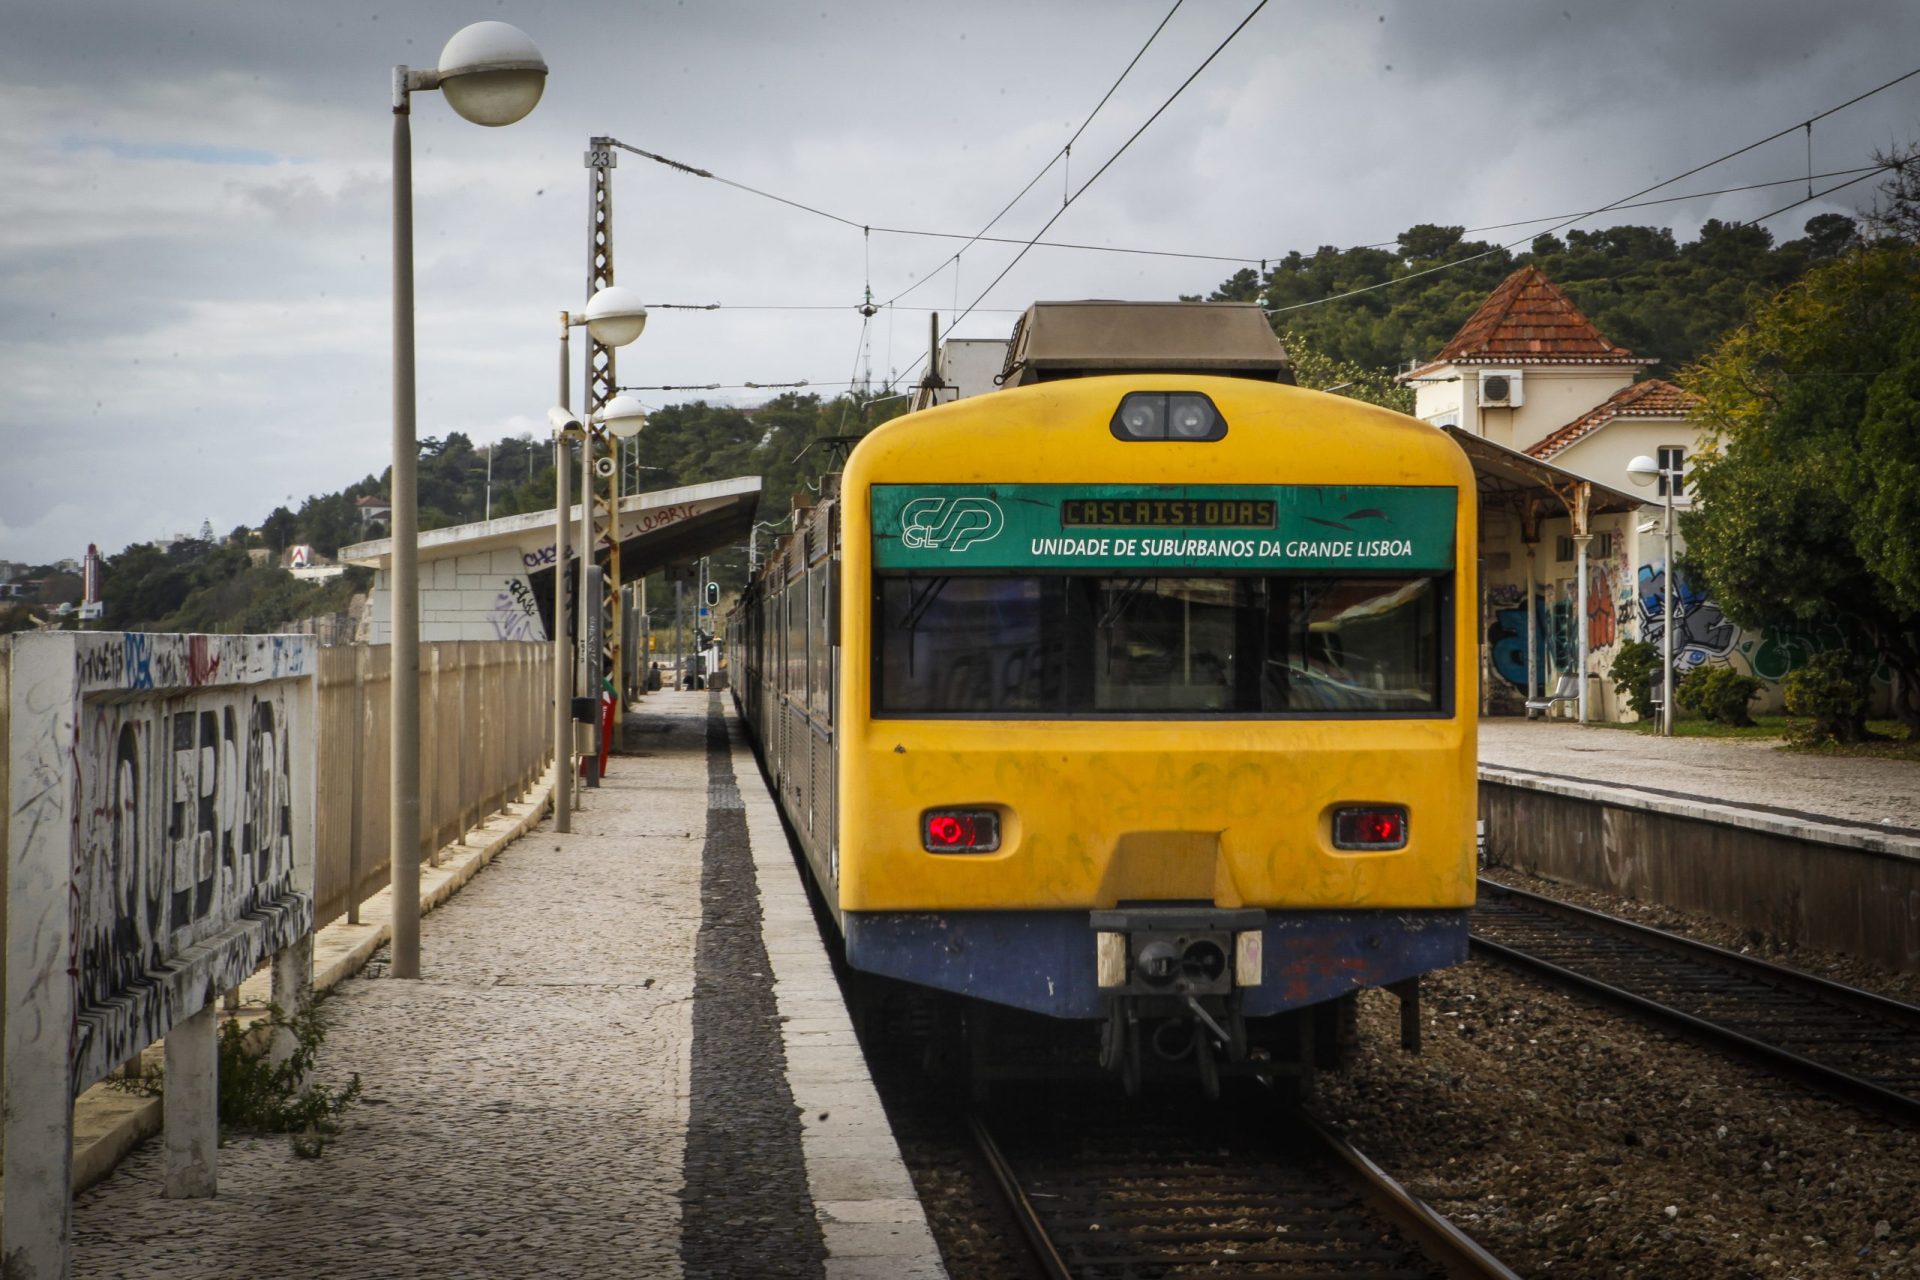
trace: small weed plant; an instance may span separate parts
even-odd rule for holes
[[[343,1087],[333,1088],[307,1082],[329,1025],[320,1003],[316,1001],[290,1017],[276,1004],[268,1005],[268,1019],[257,1026],[283,1028],[294,1040],[288,1057],[276,1063],[260,1051],[252,1031],[231,1018],[221,1023],[218,1048],[218,1109],[222,1133],[289,1134],[295,1155],[316,1159],[339,1128],[338,1117],[362,1094],[362,1082],[356,1072]],[[112,1079],[113,1087],[158,1098],[164,1094],[164,1071],[155,1065],[138,1077]]]

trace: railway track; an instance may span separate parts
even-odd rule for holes
[[[1424,1280],[1441,1277],[1516,1280],[1508,1269],[1349,1146],[1302,1114],[1290,1112],[1280,1134],[1244,1122],[1229,1133],[1217,1113],[1116,1124],[1111,1113],[1079,1123],[1020,1123],[1018,1146],[1003,1146],[978,1117],[973,1122],[974,1137],[1046,1275],[1053,1280],[1158,1280],[1162,1277],[1376,1277],[1382,1280]]]
[[[1920,1121],[1920,1008],[1675,935],[1483,879],[1470,937],[1474,952],[1596,997],[1831,1093],[1909,1121]]]

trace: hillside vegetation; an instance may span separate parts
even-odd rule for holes
[[[1705,354],[1776,292],[1861,243],[1854,222],[1825,214],[1807,221],[1803,236],[1777,244],[1765,229],[1709,221],[1695,240],[1679,244],[1665,227],[1626,226],[1538,237],[1525,253],[1466,238],[1462,228],[1424,224],[1403,231],[1392,248],[1326,246],[1237,272],[1203,297],[1212,301],[1254,301],[1274,310],[1273,325],[1288,340],[1303,385],[1343,387],[1348,394],[1405,410],[1412,395],[1392,374],[1437,352],[1501,280],[1520,264],[1539,265],[1612,341],[1661,362],[1650,373],[1666,377]],[[362,525],[356,500],[386,493],[384,473],[267,513],[258,528],[158,547],[132,546],[107,561],[105,625],[117,628],[256,631],[341,607],[366,574],[318,587],[294,581],[282,568],[251,565],[244,549],[309,545],[324,556],[386,530]],[[757,520],[782,521],[795,500],[809,501],[815,477],[831,460],[826,438],[858,435],[905,410],[903,396],[785,394],[753,409],[697,401],[654,410],[628,463],[628,488],[659,489],[742,475],[765,478]],[[552,507],[554,488],[551,441],[523,435],[480,446],[458,432],[420,441],[419,526],[430,529]],[[744,557],[717,557],[714,576],[729,590],[745,580]],[[669,591],[650,594],[658,618]]]

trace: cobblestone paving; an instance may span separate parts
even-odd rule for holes
[[[1828,756],[1780,750],[1777,742],[1741,739],[1668,738],[1567,723],[1501,717],[1479,721],[1479,758],[1483,764],[1521,768],[1631,786],[1656,787],[1717,798],[1724,803],[1766,805],[1904,827],[1920,827],[1920,767],[1909,761]]]
[[[693,975],[708,794],[704,696],[666,702],[643,758],[618,762],[565,837],[543,822],[422,923],[422,981],[362,977],[344,982],[327,1004],[334,1023],[315,1078],[336,1085],[357,1070],[368,1093],[320,1160],[293,1157],[286,1138],[236,1139],[221,1149],[217,1200],[187,1202],[162,1199],[161,1144],[152,1141],[75,1204],[75,1276],[299,1278],[329,1272],[393,1277],[680,1276],[679,1205],[688,1111]]]

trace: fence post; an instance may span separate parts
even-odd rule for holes
[[[218,1107],[217,1087],[219,1008],[210,998],[200,1010],[168,1029],[164,1044],[166,1090],[162,1099],[165,1154],[164,1193],[168,1199],[215,1197],[217,1186]]]
[[[350,925],[360,925],[360,911],[363,845],[362,836],[363,809],[362,800],[365,742],[369,727],[366,720],[365,680],[369,649],[357,646],[354,651],[354,673],[353,714],[351,722],[350,821],[347,909],[347,920]]]

